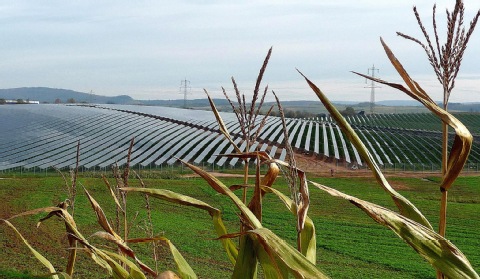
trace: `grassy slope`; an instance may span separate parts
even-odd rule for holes
[[[390,231],[374,222],[362,212],[346,202],[311,187],[310,217],[315,221],[317,232],[318,266],[333,278],[434,278],[434,272],[429,265]],[[201,278],[228,278],[231,267],[218,241],[212,239],[216,237],[212,229],[212,223],[208,214],[198,209],[191,209],[157,200],[153,200],[155,231],[169,238],[184,255]],[[461,177],[452,190],[450,196],[447,236],[465,253],[476,270],[480,270],[480,258],[477,230],[480,225],[478,214],[480,210],[480,177]],[[57,177],[31,177],[0,180],[0,217],[4,218],[25,210],[57,204],[66,197],[62,181]],[[36,229],[35,225],[40,216],[13,220],[19,229],[34,246],[52,261],[59,270],[63,270],[66,256],[63,225],[53,217]],[[153,180],[146,179],[147,186],[166,188],[198,198],[224,211],[224,219],[231,233],[237,231],[237,211],[229,201],[214,192],[201,179]],[[36,274],[46,273],[9,229],[2,225],[0,229],[0,240],[3,248],[0,252],[0,278],[13,276],[1,274],[13,269],[19,271],[29,270]],[[437,210],[440,197],[436,181],[413,178],[391,178],[392,183],[402,188],[401,192],[419,207],[435,227],[437,223]],[[392,208],[393,203],[383,191],[369,178],[320,178],[315,180],[361,198]],[[294,244],[295,234],[294,219],[275,197],[267,195],[264,205],[264,225]],[[83,193],[78,193],[75,219],[81,231],[87,236],[100,229]],[[113,204],[101,180],[93,178],[80,178],[81,182],[101,204],[110,219],[114,220]],[[136,211],[140,213],[132,227],[130,238],[144,236],[141,227],[145,218],[143,199],[140,195],[131,194],[129,198],[129,216],[134,216]],[[106,277],[103,271],[81,252],[76,270],[79,278],[97,278]],[[147,264],[154,265],[149,259],[150,253],[146,245],[138,245],[133,248]],[[176,269],[166,251],[162,250],[160,269]],[[222,179],[227,185],[240,182],[234,178]],[[280,181],[277,187],[286,193],[286,186]],[[94,244],[102,244],[101,240],[91,239]]]

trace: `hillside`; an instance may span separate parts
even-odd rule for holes
[[[61,89],[44,87],[21,87],[23,88],[0,89],[0,99],[15,100],[19,99],[40,101],[40,103],[54,103],[57,99],[62,103],[67,103],[69,99],[79,103],[112,104],[131,105],[133,104],[151,106],[161,106],[183,108],[185,104],[183,99],[169,100],[137,100],[127,95],[111,96],[105,96],[65,89]],[[386,101],[377,101],[375,108],[375,113],[423,113],[428,111],[414,100],[388,100]],[[281,101],[284,109],[296,112],[298,117],[302,116],[311,117],[315,115],[328,113],[323,105],[318,101],[300,100],[298,101]],[[367,102],[357,103],[349,101],[333,101],[339,110],[343,110],[347,107],[353,107],[356,113],[363,111],[369,114],[371,105]],[[449,103],[449,110],[453,112],[480,112],[480,103]],[[207,99],[187,100],[187,108],[210,110],[210,106]],[[223,99],[214,99],[215,104],[220,111],[232,111],[228,101]],[[267,102],[263,105],[265,109],[273,105],[276,106],[276,102]]]
[[[125,95],[110,97],[86,93],[65,89],[50,88],[44,87],[21,87],[23,88],[0,89],[0,98],[16,100],[17,99],[40,101],[42,103],[54,103],[57,98],[63,103],[66,103],[68,99],[72,99],[79,103],[100,103],[123,104],[136,104],[135,100],[129,96]]]

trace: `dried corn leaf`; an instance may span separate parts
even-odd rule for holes
[[[62,218],[65,222],[66,228],[67,228],[67,232],[70,233],[74,234],[81,238],[84,238],[81,234],[77,229],[76,224],[73,218],[67,211],[67,210],[57,207],[46,207],[44,208],[40,208],[20,213],[10,217],[8,220],[24,216],[35,215],[41,213],[55,214],[57,216]]]
[[[356,74],[397,89],[405,93],[414,99],[420,102],[446,124],[452,127],[455,131],[456,135],[448,159],[446,173],[441,184],[441,188],[448,190],[461,172],[468,158],[472,145],[473,137],[467,128],[459,120],[449,113],[438,106],[419,85],[419,84],[412,79],[390,49],[381,38],[381,42],[389,59],[408,87],[408,89],[401,85],[374,78],[357,73]]]
[[[152,242],[164,240],[162,239],[165,237],[159,236],[155,237],[141,238],[131,238],[126,241],[128,243],[147,243]]]
[[[216,191],[221,194],[228,196],[235,204],[245,217],[248,222],[249,226],[253,228],[258,228],[262,227],[261,223],[247,206],[224,184],[214,176],[203,170],[199,168],[184,161],[181,161],[192,170],[199,175]]]
[[[52,278],[56,279],[60,278],[56,275],[56,271],[52,264],[42,255],[32,247],[29,243],[23,236],[16,228],[12,223],[7,220],[3,219],[0,219],[3,222],[12,229],[23,242],[32,253],[36,259],[40,261],[50,272],[51,273],[55,273],[55,275],[52,275]]]
[[[104,230],[119,240],[123,240],[122,239],[113,229],[109,223],[107,218],[103,210],[95,199],[88,192],[85,187],[84,190],[90,202],[92,207],[95,212],[96,213],[98,222]]]
[[[310,181],[315,186],[333,196],[339,197],[347,200],[362,210],[374,220],[390,229],[407,243],[433,266],[444,274],[449,278],[480,278],[462,252],[449,241],[438,234],[431,229],[424,226],[395,212],[372,203],[359,199],[323,185]]]
[[[213,101],[206,90],[204,90],[207,95],[211,108],[215,116],[221,132],[225,137],[233,146],[238,153],[241,153],[241,151],[238,147],[234,142],[230,135],[230,134],[217,109]]]
[[[134,252],[131,248],[127,246],[123,240],[115,237],[107,232],[99,231],[101,232],[97,232],[92,235],[93,236],[99,237],[111,242],[115,243],[123,254],[133,258],[140,268],[147,273],[153,276],[157,275],[155,271],[141,261],[137,258]]]
[[[111,269],[106,269],[110,271],[113,278],[117,279],[124,279],[131,278],[129,273],[114,259],[112,258],[103,250],[95,248],[95,254],[107,263],[110,268]],[[138,278],[133,278],[136,279]]]
[[[263,151],[256,151],[252,152],[237,153],[227,154],[219,154],[219,156],[224,156],[229,158],[254,159],[258,157],[261,163],[268,163],[269,167],[267,173],[262,177],[261,185],[264,185],[270,187],[272,186],[279,174],[280,170],[277,164],[276,165],[276,160],[272,159],[267,152]],[[283,163],[283,161],[279,161]]]
[[[300,233],[303,229],[305,225],[305,220],[307,215],[310,202],[308,184],[305,172],[297,167],[293,167],[300,181],[299,191],[298,193],[301,198],[295,208],[296,212],[297,222],[297,231]],[[274,164],[282,166],[288,168],[292,168],[290,164],[286,162],[276,159],[271,160]]]
[[[335,120],[349,140],[355,147],[372,171],[377,181],[382,187],[391,197],[395,203],[402,215],[415,221],[427,227],[432,228],[432,227],[428,221],[420,211],[407,199],[393,189],[379,168],[372,155],[353,129],[320,89],[299,71],[299,72],[305,79],[309,85],[316,94],[320,100],[330,113],[331,117],[335,119]]]
[[[269,167],[267,172],[264,176],[262,180],[261,184],[269,187],[273,187],[272,186],[279,174],[280,170],[277,164],[272,162],[270,164],[269,162]]]
[[[102,178],[109,191],[110,194],[118,208],[124,213],[125,212],[120,203],[111,186],[107,179],[103,174],[102,177]]]
[[[260,169],[260,164],[256,164],[256,171],[255,180],[254,193],[248,205],[248,207],[255,215],[260,222],[262,222],[262,192],[261,188]],[[259,158],[257,155],[257,160],[259,160]]]
[[[299,195],[302,199],[299,199],[299,203],[297,206],[297,230],[299,233],[303,230],[305,223],[305,219],[306,219],[310,203],[308,184],[305,172],[301,171],[297,167],[296,170],[298,177],[300,181],[299,190]]]
[[[129,278],[129,273],[113,259],[105,253],[105,251],[97,248],[89,243],[85,238],[75,235],[71,235],[83,245],[90,256],[96,263],[102,267],[107,270],[108,274],[115,278],[123,279],[125,278]]]
[[[227,234],[227,231],[222,219],[220,210],[217,209],[200,200],[164,189],[138,188],[129,187],[127,188],[122,188],[121,191],[128,192],[137,192],[149,195],[150,196],[164,200],[175,203],[190,206],[201,209],[206,210],[212,217],[215,229],[218,236],[221,236]],[[232,240],[228,239],[222,239],[222,244],[224,247],[231,262],[235,263],[238,254],[238,250]],[[127,241],[131,243],[131,240]]]
[[[153,270],[138,259],[132,249],[126,245],[125,241],[117,234],[115,232],[110,225],[102,209],[98,203],[88,192],[88,191],[84,188],[86,194],[97,216],[98,222],[106,232],[95,232],[94,236],[100,237],[108,241],[114,242],[122,252],[124,254],[134,259],[141,268],[146,272],[156,277],[156,273]]]
[[[48,219],[53,216],[61,217],[64,221],[67,233],[68,240],[71,250],[69,254],[69,258],[67,262],[67,266],[66,271],[69,275],[73,275],[73,268],[75,263],[76,257],[76,243],[71,235],[76,235],[80,238],[84,238],[81,234],[77,229],[75,222],[72,216],[68,213],[66,203],[61,203],[56,207],[49,207],[36,209],[24,212],[13,216],[8,219],[16,218],[21,216],[34,215],[40,213],[48,213],[46,217],[42,218],[37,224],[37,228],[41,223],[41,222]]]

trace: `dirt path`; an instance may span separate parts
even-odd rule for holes
[[[353,169],[345,167],[342,163],[338,163],[338,164],[322,160],[320,158],[313,156],[308,156],[296,153],[295,156],[297,167],[315,176],[326,177],[369,177],[374,178],[372,172],[368,169]],[[417,178],[432,177],[439,177],[441,176],[440,172],[422,171],[405,171],[399,170],[395,171],[391,170],[386,170],[383,172],[386,177],[413,177]],[[219,172],[209,172],[217,177],[243,177],[243,174],[235,174]],[[476,172],[463,172],[461,176],[478,176],[480,173]],[[199,175],[193,174],[189,174],[184,177],[196,177]]]

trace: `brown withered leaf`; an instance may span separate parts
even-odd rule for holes
[[[407,88],[400,84],[392,83],[377,78],[373,78],[359,73],[353,72],[361,76],[389,86],[397,89],[405,93],[414,99],[420,102],[446,124],[453,128],[456,134],[448,159],[447,166],[447,170],[442,182],[441,188],[448,190],[461,172],[468,158],[472,145],[473,137],[465,125],[451,114],[438,106],[420,86],[418,83],[411,78],[403,66],[383,40],[381,38],[381,42],[389,59],[406,84],[408,88]]]

